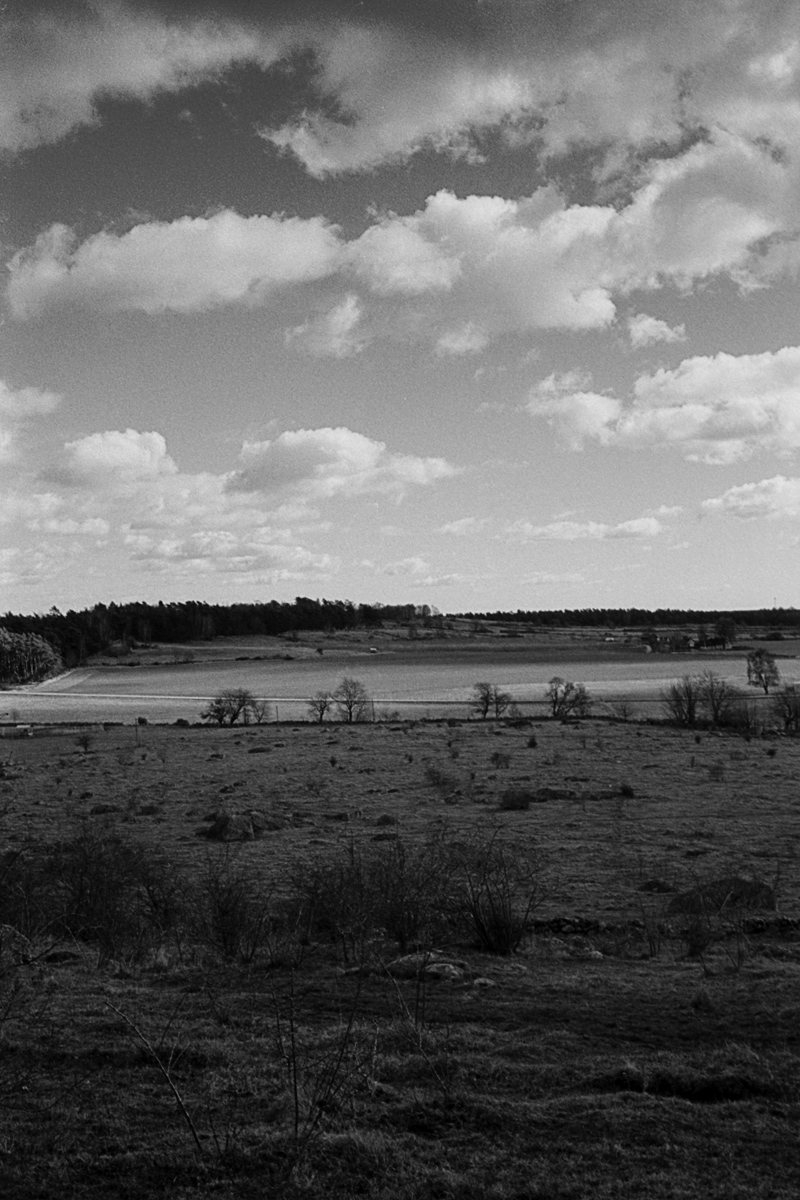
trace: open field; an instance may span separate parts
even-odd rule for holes
[[[376,716],[389,711],[404,716],[466,716],[474,683],[481,678],[502,687],[527,713],[544,715],[543,692],[554,674],[586,684],[599,714],[612,712],[616,701],[629,701],[640,716],[657,714],[662,691],[683,673],[698,674],[707,668],[736,687],[747,690],[746,650],[653,656],[644,653],[641,645],[605,644],[602,639],[552,635],[536,637],[410,641],[386,630],[349,636],[307,637],[289,642],[282,639],[221,640],[184,647],[152,647],[115,662],[103,659],[31,688],[4,692],[0,707],[20,721],[131,721],[142,715],[152,721],[196,720],[209,699],[222,689],[243,687],[276,705],[279,719],[304,719],[308,697],[334,689],[343,675],[358,677],[371,695]],[[795,643],[780,643],[782,677],[789,683],[800,675],[800,664],[790,655]]]
[[[1,787],[5,855],[0,898],[33,943],[20,954],[7,930],[0,941],[2,1036],[0,1191],[13,1197],[267,1196],[478,1197],[796,1197],[800,1183],[800,816],[800,740],[755,739],[634,724],[449,722],[263,726],[227,729],[109,728],[5,743]],[[420,849],[435,846],[443,871],[464,846],[503,846],[507,862],[536,884],[536,906],[516,954],[490,954],[461,922],[425,926],[449,969],[387,970],[403,949],[369,909],[341,917],[341,883],[374,862],[399,864],[407,893]],[[123,876],[137,847],[151,889],[171,881],[180,918],[130,930],[106,890],[82,927],[37,922],[33,864],[55,843],[59,888],[69,879],[87,905],[107,860]],[[777,910],[669,915],[669,903],[701,882],[733,876],[757,879],[776,889]],[[280,923],[281,905],[324,876],[328,891],[303,935]],[[266,898],[261,933],[236,941],[237,919],[219,898]],[[503,807],[509,793],[528,799],[521,808]]]

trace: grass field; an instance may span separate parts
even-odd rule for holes
[[[47,1197],[448,1197],[794,1198],[800,1189],[800,806],[800,740],[741,737],[633,723],[453,722],[200,729],[115,727],[9,742],[2,747],[0,898],[0,1194],[24,1200]],[[712,880],[759,880],[777,896],[775,911],[755,901],[669,912],[676,898]],[[465,900],[471,886],[520,937],[514,954],[491,953]]]

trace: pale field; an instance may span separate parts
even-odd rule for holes
[[[153,721],[197,720],[209,699],[223,689],[241,687],[276,704],[278,719],[304,719],[308,698],[320,691],[332,691],[345,675],[361,680],[373,701],[377,717],[396,710],[404,716],[466,716],[474,683],[483,679],[506,690],[525,712],[543,714],[546,683],[555,675],[586,684],[599,715],[611,713],[620,699],[632,702],[638,715],[658,715],[661,693],[683,673],[697,674],[707,669],[747,691],[746,657],[742,651],[699,655],[647,655],[618,647],[510,642],[500,645],[411,645],[407,642],[380,643],[378,653],[372,654],[362,645],[332,647],[319,656],[310,645],[280,646],[280,655],[275,654],[275,642],[267,649],[248,643],[226,645],[227,658],[218,657],[220,646],[198,650],[199,662],[133,666],[96,666],[78,669],[37,686],[4,692],[0,707],[8,719],[24,722],[95,721],[134,721],[138,715]],[[800,664],[787,657],[780,662],[783,679],[793,682],[800,673]],[[237,660],[236,649],[251,652]]]
[[[747,870],[770,882],[779,875],[779,911],[800,916],[800,739],[752,739],[642,724],[588,721],[567,725],[546,720],[527,727],[472,721],[443,723],[310,724],[191,729],[160,727],[97,729],[87,754],[75,744],[77,731],[5,742],[0,801],[10,806],[2,823],[12,845],[28,840],[46,844],[70,834],[81,819],[112,826],[163,851],[181,865],[200,869],[207,856],[221,850],[200,835],[206,818],[218,811],[266,813],[274,828],[257,841],[232,845],[231,852],[269,879],[279,879],[308,857],[352,839],[368,844],[396,833],[416,840],[441,830],[454,837],[477,826],[510,830],[520,848],[530,839],[546,854],[551,895],[542,911],[620,921],[642,916],[642,905],[663,906],[666,898],[638,891],[641,882],[657,877],[681,889],[696,880]],[[499,796],[508,787],[559,788],[575,793],[512,813],[499,809]],[[432,766],[450,778],[444,787],[431,786],[427,772]],[[634,792],[632,798],[619,794],[622,783]]]

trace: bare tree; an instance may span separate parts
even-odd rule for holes
[[[706,708],[708,716],[714,725],[723,726],[731,722],[736,703],[739,698],[739,691],[708,668],[695,678],[695,682],[700,703]]]
[[[479,682],[474,685],[472,703],[473,708],[484,720],[492,712],[495,718],[499,718],[511,704],[511,696],[496,685],[486,682]]]
[[[785,732],[800,733],[800,687],[795,683],[783,685],[773,696],[772,703],[775,713],[783,722]]]
[[[347,723],[363,721],[369,701],[369,696],[362,682],[345,676],[331,696],[343,720]]]
[[[202,720],[215,721],[220,725],[228,724],[233,726],[241,716],[247,724],[255,701],[251,692],[243,688],[225,689],[209,702],[208,708],[200,714]]]
[[[565,680],[560,677],[552,677],[545,692],[545,697],[550,707],[552,718],[566,720],[569,716],[584,717],[588,715],[591,707],[591,700],[588,692],[584,685]]]
[[[769,694],[770,687],[777,687],[780,681],[780,674],[773,654],[763,649],[759,649],[750,652],[747,657],[747,666],[748,684],[755,687],[761,687],[766,695]]]
[[[662,693],[661,700],[668,714],[679,725],[690,728],[696,724],[699,699],[701,695],[699,677],[684,675],[681,679],[671,684],[667,690]]]
[[[269,721],[271,714],[271,705],[266,699],[258,698],[253,698],[250,704],[249,710],[256,724],[261,724]]]
[[[307,702],[307,709],[310,719],[321,724],[333,704],[333,699],[330,693],[323,691],[319,691]]]

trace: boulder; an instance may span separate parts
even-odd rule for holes
[[[667,908],[667,915],[700,915],[709,911],[716,912],[734,907],[742,909],[764,909],[773,911],[777,908],[774,890],[762,881],[742,876],[733,875],[705,882],[690,890],[676,895]]]

